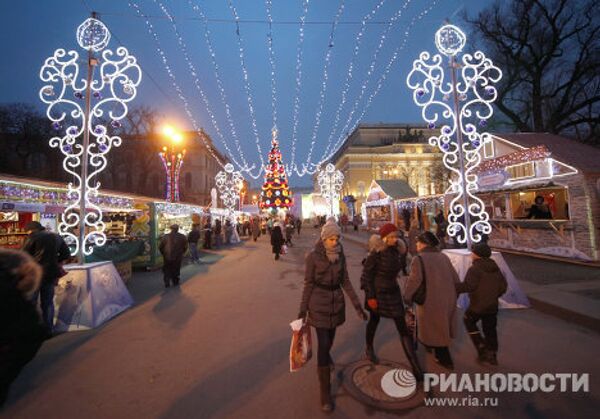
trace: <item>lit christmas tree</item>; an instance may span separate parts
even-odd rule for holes
[[[292,197],[292,193],[289,188],[287,176],[282,161],[281,153],[278,142],[277,137],[278,132],[276,127],[272,128],[272,146],[268,156],[269,162],[266,168],[265,181],[262,187],[260,206],[261,209],[270,210],[274,212],[282,208],[287,208],[291,207],[293,202]]]

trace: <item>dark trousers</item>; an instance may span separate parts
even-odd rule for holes
[[[165,286],[169,286],[171,281],[172,281],[174,285],[178,285],[180,280],[180,270],[182,261],[181,259],[173,260],[166,260],[165,258],[163,267],[164,279]]]
[[[335,338],[336,330],[335,328],[331,329],[323,328],[315,328],[317,336],[318,345],[317,360],[319,367],[325,367],[330,365],[330,352]]]
[[[477,324],[481,319],[482,328],[484,337],[485,347],[489,350],[496,352],[498,351],[497,324],[497,313],[487,314],[479,314],[467,310],[464,315],[464,323],[467,330],[470,335],[481,333]]]
[[[38,297],[39,295],[40,306],[42,314],[42,319],[49,333],[51,333],[53,329],[55,309],[54,306],[55,280],[49,280],[43,279],[39,290],[33,297],[33,301],[37,304]]]
[[[366,330],[366,342],[368,346],[373,346],[374,337],[380,320],[380,316],[374,312],[370,311],[370,315]],[[410,333],[406,325],[405,319],[402,317],[392,318],[394,322],[398,331],[401,336],[409,336]]]

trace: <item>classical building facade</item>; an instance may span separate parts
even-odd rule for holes
[[[360,124],[347,138],[343,144],[330,161],[344,174],[345,180],[341,196],[354,195],[358,209],[365,202],[367,193],[372,180],[388,180],[397,179],[406,181],[419,196],[443,193],[448,185],[448,175],[442,164],[442,154],[426,142],[429,137],[438,133],[437,130],[418,125],[396,124]]]

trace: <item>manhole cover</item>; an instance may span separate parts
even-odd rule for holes
[[[380,359],[379,364],[373,364],[365,359],[349,365],[343,370],[343,386],[354,398],[371,407],[384,410],[399,410],[415,408],[422,405],[424,397],[422,386],[417,384],[412,373],[410,366],[400,363]]]

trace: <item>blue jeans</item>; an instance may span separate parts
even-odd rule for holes
[[[199,262],[199,256],[198,252],[197,243],[191,243],[190,241],[189,246],[191,258],[193,262]]]

